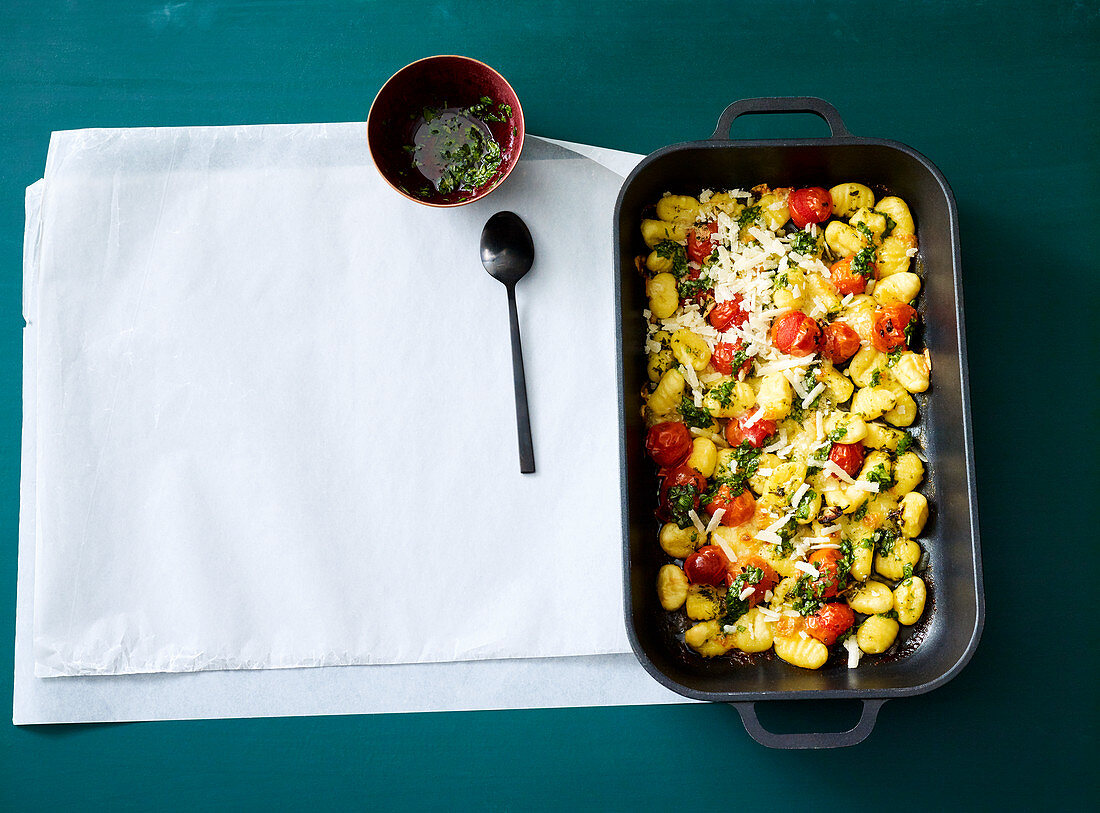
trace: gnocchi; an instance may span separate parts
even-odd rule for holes
[[[861,655],[878,655],[893,648],[902,628],[920,623],[929,603],[921,537],[929,517],[929,501],[919,490],[929,474],[907,427],[918,421],[917,395],[931,388],[930,356],[912,345],[922,284],[915,223],[906,201],[852,181],[831,187],[706,190],[697,195],[664,195],[640,226],[646,250],[634,262],[647,279],[647,383],[643,391],[645,424],[667,441],[646,446],[660,469],[656,540],[664,559],[656,578],[657,600],[666,612],[679,614],[683,645],[700,657],[774,657],[796,668],[819,669],[834,661],[856,667]],[[823,215],[801,226],[810,199]],[[833,322],[847,347],[829,344]]]

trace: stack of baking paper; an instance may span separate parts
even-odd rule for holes
[[[44,179],[28,189],[24,274],[25,358],[15,715],[16,723],[675,702],[630,656],[622,616],[611,212],[621,180],[638,156],[532,139],[507,183],[481,202],[447,211],[406,202],[384,184],[369,160],[363,124],[71,131],[52,136]],[[532,229],[538,260],[518,291],[538,472],[519,474],[505,290],[479,265],[478,242],[484,221],[502,208],[520,213]]]

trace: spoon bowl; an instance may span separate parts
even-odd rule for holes
[[[534,263],[534,247],[530,232],[523,220],[513,212],[503,211],[492,216],[487,222],[482,232],[480,248],[482,263],[490,275],[505,285],[508,295],[520,466],[521,473],[534,473],[535,465],[521,344],[515,289],[516,283],[528,273]]]
[[[502,211],[492,216],[484,227],[481,240],[481,258],[484,266],[490,275],[507,286],[514,286],[532,267],[534,260],[534,246],[529,229],[519,216],[509,211]]]

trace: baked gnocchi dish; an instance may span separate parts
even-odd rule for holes
[[[832,187],[703,190],[697,197],[665,194],[640,226],[648,253],[636,259],[648,296],[646,349],[649,382],[643,394],[647,452],[659,469],[658,528],[654,542],[667,558],[653,587],[664,610],[683,615],[683,642],[702,657],[768,652],[796,667],[817,670],[832,659],[854,669],[864,654],[878,655],[896,646],[901,628],[919,623],[928,598],[921,535],[929,516],[929,501],[920,491],[928,463],[908,429],[918,418],[916,395],[930,389],[931,356],[920,348],[916,302],[923,284],[913,261],[918,249],[914,219],[905,201],[893,195],[878,198],[870,187],[852,181]]]

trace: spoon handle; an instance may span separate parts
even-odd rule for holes
[[[520,464],[521,473],[535,473],[535,464],[521,344],[519,324],[514,285],[507,285],[508,295],[514,383]]]

